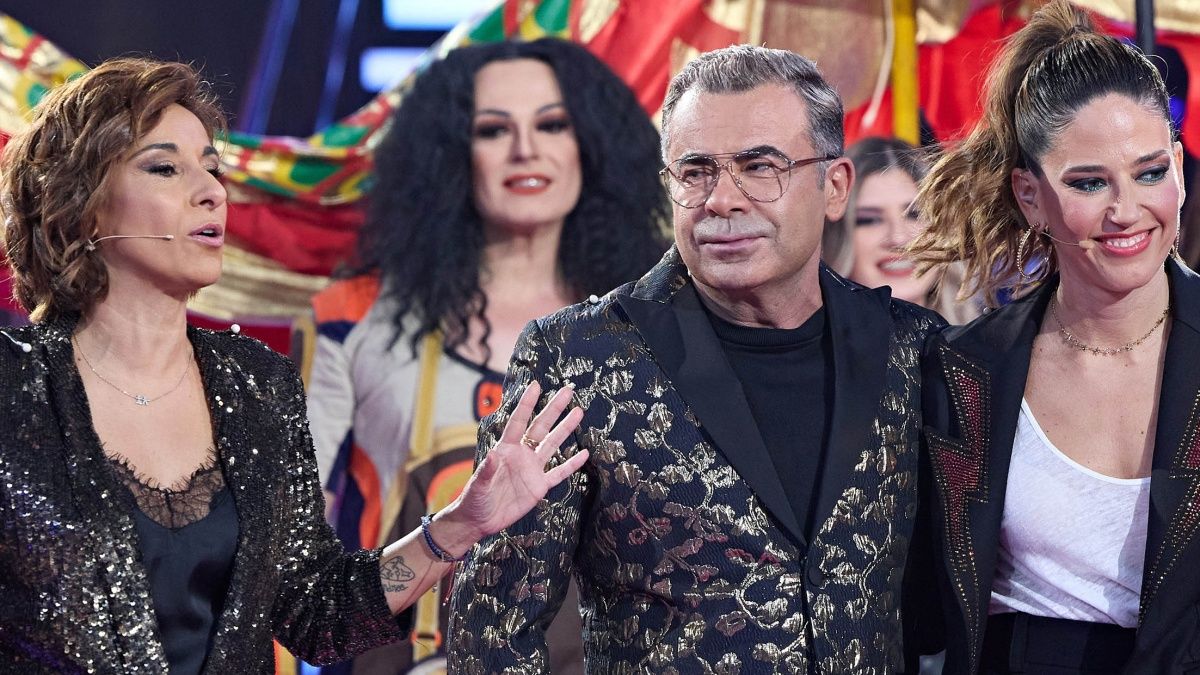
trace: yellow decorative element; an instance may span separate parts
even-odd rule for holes
[[[744,33],[747,44],[759,45],[763,45],[762,29],[766,4],[767,0],[749,0],[751,6],[748,12],[748,24]]]
[[[946,42],[957,35],[972,8],[972,3],[965,0],[919,0],[917,10],[917,41],[921,44]]]
[[[1195,34],[1200,33],[1200,0],[1158,0],[1154,3],[1155,25],[1156,29]],[[1135,3],[1131,0],[1075,0],[1074,4],[1114,20],[1134,25],[1136,19]]]
[[[520,20],[518,30],[518,35],[520,39],[530,41],[546,37],[550,37],[562,39],[570,39],[569,24],[566,28],[555,32],[547,31],[545,27],[538,22],[536,14],[532,10]]]
[[[86,65],[68,56],[51,43],[31,31],[19,22],[0,12],[0,133],[12,135],[28,126],[30,112],[40,98],[42,92],[56,87],[86,71]]]
[[[202,289],[189,303],[189,309],[215,318],[230,319],[241,317],[275,317],[288,320],[305,315],[310,311],[310,297],[330,284],[328,277],[296,273],[285,268],[277,262],[228,244],[224,250],[223,272],[219,283]]]
[[[758,3],[742,0],[711,0],[703,6],[703,11],[712,21],[731,30],[738,31],[744,37],[748,36],[751,19],[758,13],[754,5]]]
[[[413,650],[413,663],[420,663],[436,655],[439,647],[440,620],[443,578],[419,599],[415,615]],[[437,476],[425,497],[427,511],[431,513],[439,511],[446,507],[458,496],[473,472],[473,461],[463,461],[445,468]],[[423,464],[437,455],[454,449],[475,446],[478,426],[471,424],[460,424],[438,430],[432,443],[430,456],[417,459],[411,456],[408,463],[408,470],[410,474]],[[443,662],[430,662],[429,675],[444,675],[446,671]]]
[[[409,464],[416,458],[426,459],[432,455],[434,444],[433,434],[438,366],[442,353],[442,337],[439,330],[426,335],[421,342],[415,403],[409,441],[408,457],[404,466],[398,469],[383,503],[380,516],[381,524],[377,546],[385,546],[404,504],[408,485]]]
[[[584,2],[580,16],[578,40],[585,44],[591,41],[611,18],[620,5],[620,0],[575,0]]]
[[[919,102],[918,93],[916,8],[913,0],[893,0],[894,51],[892,62],[892,81],[893,133],[896,137],[913,145],[919,145]]]

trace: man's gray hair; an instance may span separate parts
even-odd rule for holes
[[[682,95],[693,88],[710,93],[739,93],[770,84],[791,86],[806,104],[811,144],[818,155],[843,155],[844,140],[842,101],[836,91],[824,80],[813,61],[790,51],[747,45],[736,45],[703,54],[692,60],[672,79],[662,107],[661,144],[663,158],[666,162],[672,113]]]

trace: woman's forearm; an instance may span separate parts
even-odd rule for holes
[[[432,548],[420,527],[384,549],[380,563],[381,580],[391,612],[398,613],[410,606],[451,569],[453,562],[444,562],[433,552],[435,547],[453,558],[462,556],[481,539],[504,529],[528,513],[555,486],[580,468],[588,458],[588,452],[582,449],[547,471],[546,466],[583,417],[582,409],[574,408],[559,420],[570,404],[574,391],[568,386],[557,391],[538,415],[530,422],[541,388],[535,380],[525,388],[497,443],[487,452],[455,501],[436,515],[429,526]]]
[[[417,528],[399,540],[387,546],[382,553],[380,561],[380,577],[389,607],[393,614],[397,614],[412,605],[441,578],[451,570],[455,563],[440,561],[433,553],[426,542],[422,530]],[[479,540],[479,534],[455,518],[455,510],[451,507],[437,514],[430,525],[430,534],[438,546],[453,556],[461,556]]]

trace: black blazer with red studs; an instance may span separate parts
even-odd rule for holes
[[[978,666],[994,573],[1012,447],[1033,344],[1057,280],[1052,278],[1033,294],[960,327],[951,327],[931,339],[926,349],[924,407],[927,495],[922,508],[934,559],[928,570],[940,593],[940,611],[925,617],[922,634],[941,633],[947,649],[946,673],[975,673]],[[1200,337],[1200,276],[1173,258],[1166,262],[1171,291],[1171,321],[1161,386],[1152,470],[1148,535],[1135,651],[1125,673],[1159,675],[1200,672]]]

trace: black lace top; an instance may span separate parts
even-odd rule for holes
[[[237,514],[214,449],[206,462],[191,475],[176,485],[161,487],[139,476],[126,460],[109,456],[110,462],[119,478],[130,490],[139,549],[148,577],[151,597],[159,634],[172,675],[198,675],[212,646],[215,630],[227,593],[237,546],[238,528]]]

